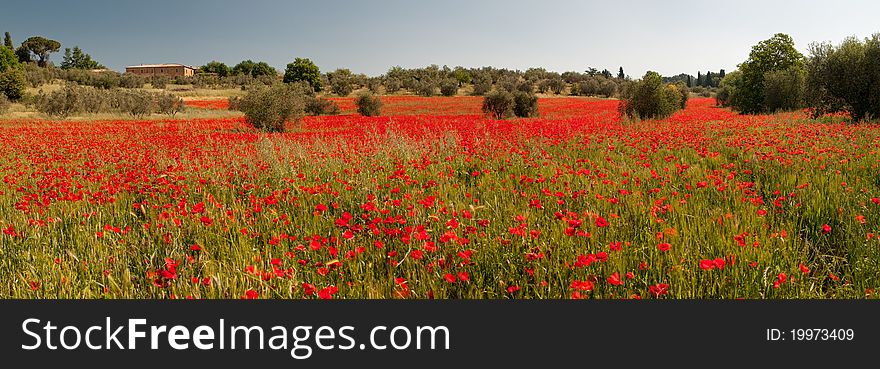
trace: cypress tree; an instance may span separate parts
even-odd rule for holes
[[[9,32],[5,32],[4,39],[4,46],[6,47],[14,50],[14,48],[10,33]]]

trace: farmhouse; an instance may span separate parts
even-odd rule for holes
[[[143,64],[145,65],[130,66],[126,67],[126,73],[130,73],[147,76],[162,75],[170,76],[174,77],[179,76],[194,76],[194,68],[192,67],[180,64]]]

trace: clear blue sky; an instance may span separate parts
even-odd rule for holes
[[[62,42],[62,48],[77,45],[109,68],[121,71],[126,65],[173,62],[199,66],[214,59],[232,65],[246,58],[266,62],[280,70],[296,57],[309,57],[325,72],[342,66],[360,74],[379,75],[392,66],[416,67],[430,65],[492,66],[519,69],[538,66],[557,71],[582,71],[590,66],[615,71],[621,66],[635,78],[650,69],[666,75],[721,69],[732,70],[747,57],[751,45],[778,32],[789,33],[803,52],[812,41],[839,41],[847,36],[865,37],[880,30],[880,2],[872,0],[802,1],[520,1],[439,0],[431,1],[265,1],[254,0],[172,1],[161,0],[119,1],[32,1],[4,0],[0,6],[0,31],[10,31],[16,46],[29,36],[40,35]],[[58,65],[61,51],[51,58]]]

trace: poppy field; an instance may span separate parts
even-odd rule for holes
[[[365,117],[355,114],[353,99],[336,98],[343,115],[304,118],[285,133],[264,133],[247,126],[242,118],[179,120],[64,121],[0,120],[0,298],[416,298],[649,299],[688,298],[876,298],[880,288],[880,126],[848,123],[843,115],[811,119],[805,112],[746,116],[716,107],[714,99],[691,98],[687,108],[664,120],[621,120],[615,99],[541,98],[538,118],[493,121],[481,114],[479,97],[398,97],[384,97],[383,117]],[[196,108],[225,109],[225,102],[186,102]]]

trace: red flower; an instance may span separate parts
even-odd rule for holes
[[[608,283],[609,283],[615,286],[618,286],[623,284],[623,282],[620,278],[619,273],[615,272],[611,276],[607,278]]]
[[[800,271],[804,274],[808,274],[810,273],[810,269],[806,266],[804,264],[800,264],[799,267]]]
[[[649,291],[656,297],[658,297],[667,293],[668,291],[669,285],[664,283],[658,283],[660,284],[652,285],[649,287]]]
[[[725,264],[725,260],[722,258],[717,258],[713,260],[714,266],[719,269],[723,269],[723,268]]]
[[[600,228],[608,226],[609,224],[603,217],[599,216],[596,220],[595,223],[596,227],[598,227]]]
[[[242,297],[242,299],[257,299],[259,296],[257,292],[251,289],[249,289],[245,292],[245,296]]]
[[[830,233],[832,229],[831,228],[828,224],[824,224],[822,227],[822,233],[824,234],[826,234]]]
[[[667,243],[661,243],[656,247],[661,251],[665,252],[671,249],[671,244]]]
[[[449,283],[455,283],[456,281],[456,276],[451,273],[446,273],[444,277],[445,280]]]
[[[520,290],[520,287],[516,285],[510,285],[512,286],[508,286],[506,290],[509,294],[512,294]]]
[[[757,215],[760,216],[765,216],[767,213],[767,211],[763,209],[759,209],[757,212]]]
[[[713,260],[712,260],[705,259],[700,261],[700,268],[704,270],[710,270],[715,268],[715,264]]]

